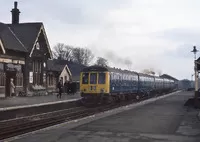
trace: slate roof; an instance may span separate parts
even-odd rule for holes
[[[68,61],[67,66],[68,64],[68,67],[70,70],[72,74],[72,80],[75,81],[79,81],[80,79],[80,73],[82,69],[86,67],[86,66],[72,62]]]
[[[25,52],[31,53],[32,55],[32,50],[35,43],[38,37],[39,32],[40,34],[40,29],[44,27],[42,22],[35,22],[23,23],[19,23],[19,14],[20,12],[18,8],[17,7],[17,2],[14,2],[14,7],[11,12],[12,14],[12,23],[10,24],[0,23],[0,39],[2,42],[6,53],[6,49],[11,50]],[[50,53],[50,57],[52,57],[51,49],[50,49],[48,41],[45,42],[47,42],[47,47]],[[46,36],[45,32],[44,30],[44,36]],[[46,37],[45,38],[46,41]]]
[[[48,60],[47,63],[47,70],[51,71],[62,72],[63,68],[67,65],[65,64],[59,64],[54,60]]]
[[[40,30],[43,25],[43,23],[42,22],[28,23],[10,24],[1,23],[0,21],[0,38],[5,48],[5,50],[7,49],[16,51],[27,52],[31,52],[32,49],[36,39]]]
[[[59,72],[63,70],[64,66],[67,65],[72,75],[72,80],[75,81],[79,81],[80,79],[80,73],[82,70],[82,69],[86,67],[86,66],[75,63],[70,61],[57,59],[53,59],[55,60],[48,60],[47,65],[48,70],[57,71]]]
[[[12,50],[24,52],[27,52],[27,49],[25,47],[19,40],[13,32],[6,24],[2,23],[0,23],[0,38],[4,46],[5,50],[7,49]]]
[[[33,23],[27,23],[11,24],[7,24],[20,40],[25,46],[29,52],[31,52],[31,48],[32,49],[36,39],[41,27],[44,24],[41,22],[37,22]]]

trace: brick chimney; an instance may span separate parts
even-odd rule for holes
[[[11,12],[12,14],[12,24],[19,24],[19,16],[20,12],[18,8],[17,9],[17,4],[18,4],[15,0],[14,5],[14,7]]]

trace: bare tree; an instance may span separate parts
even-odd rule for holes
[[[83,64],[86,65],[90,64],[94,57],[94,55],[90,49],[86,48],[84,48],[84,60]]]
[[[54,46],[53,51],[54,58],[60,58],[66,60],[70,60],[75,62],[79,64],[87,65],[93,60],[94,56],[91,50],[87,48],[74,47],[67,45],[66,45],[62,43],[59,43]]]
[[[96,61],[96,65],[103,66],[108,66],[108,62],[107,59],[100,57],[98,57]]]
[[[72,52],[73,58],[74,61],[79,64],[87,65],[93,60],[94,56],[92,52],[92,51],[87,48],[81,48],[77,47],[79,48],[73,48]]]
[[[56,58],[60,57],[61,59],[68,60],[72,60],[72,49],[74,48],[68,45],[63,44],[65,43],[60,43],[56,44],[53,48],[53,52],[54,58]]]
[[[84,56],[84,49],[82,48],[73,48],[72,54],[73,58],[74,61],[79,64],[83,64]]]

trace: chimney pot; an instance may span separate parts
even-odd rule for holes
[[[17,4],[18,4],[15,0],[14,4],[14,8],[17,9]]]
[[[17,9],[17,4],[18,4],[15,0],[14,5],[14,7],[11,12],[12,14],[12,24],[19,24],[19,16],[20,12],[18,8]]]

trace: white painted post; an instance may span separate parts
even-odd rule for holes
[[[194,67],[195,71],[194,69],[195,73],[195,95],[197,91],[198,94],[198,77],[197,68],[196,59],[194,63],[195,65],[195,69]]]

